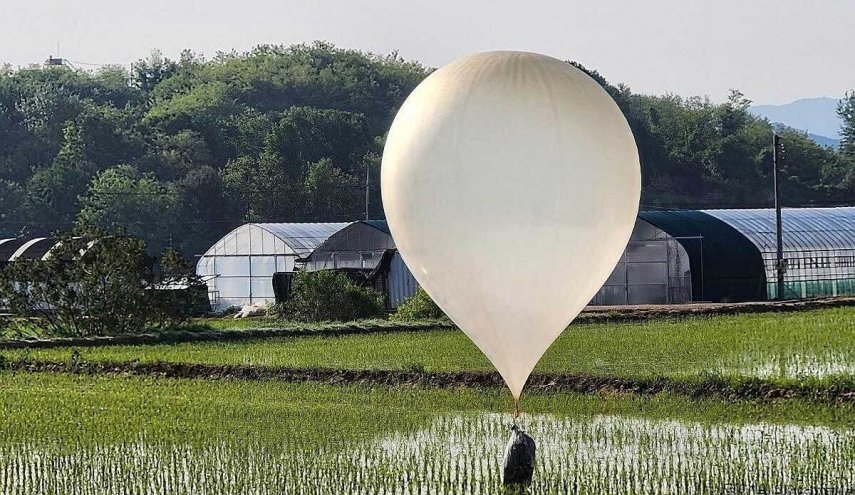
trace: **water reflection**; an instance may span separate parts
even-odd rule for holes
[[[746,376],[761,378],[821,378],[829,376],[855,375],[855,355],[840,353],[782,355],[750,352],[736,355],[720,361],[711,370],[722,374]]]
[[[0,493],[13,495],[59,493],[147,494],[288,494],[365,493],[413,494],[442,493],[490,494],[500,493],[500,464],[508,434],[506,416],[486,413],[440,416],[419,426],[358,441],[339,442],[334,438],[295,438],[291,444],[265,443],[261,440],[181,444],[146,441],[145,436],[130,444],[61,445],[45,439],[26,444],[0,444]],[[538,442],[538,463],[530,493],[665,493],[684,494],[707,493],[841,493],[855,490],[855,434],[852,430],[798,425],[708,423],[605,415],[580,417],[526,416],[524,427]]]

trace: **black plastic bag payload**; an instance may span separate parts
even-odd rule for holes
[[[505,456],[503,481],[505,485],[527,485],[531,483],[535,464],[536,445],[533,439],[523,430],[516,425],[511,426],[511,436],[507,448]]]

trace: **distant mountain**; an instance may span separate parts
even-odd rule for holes
[[[816,143],[826,147],[838,148],[840,143],[839,139],[830,138],[826,136],[823,136],[811,133],[808,133],[808,137]]]
[[[801,99],[784,105],[759,105],[753,106],[748,110],[755,115],[765,117],[774,123],[779,123],[800,130],[806,131],[815,142],[825,146],[837,146],[840,127],[842,123],[836,112],[839,99],[825,97]]]

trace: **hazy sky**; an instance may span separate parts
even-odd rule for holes
[[[790,0],[721,0],[697,2],[686,0],[613,1],[609,0],[522,1],[478,0],[243,0],[227,2],[209,0],[0,0],[0,61],[14,66],[40,62],[59,50],[59,55],[78,62],[128,64],[158,48],[171,58],[187,47],[211,56],[218,50],[245,50],[259,43],[289,44],[323,39],[341,46],[385,53],[393,50],[431,66],[439,66],[467,53],[497,49],[529,50],[578,61],[601,72],[612,82],[627,82],[635,92],[709,95],[716,100],[723,100],[729,88],[738,88],[757,103],[784,103],[801,97],[838,96],[855,87],[855,0],[794,1]]]

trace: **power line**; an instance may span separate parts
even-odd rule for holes
[[[68,62],[75,64],[82,65],[92,66],[96,66],[100,67],[112,65],[123,65],[121,64],[108,64],[94,63],[88,62],[74,61],[66,58],[65,61]]]

